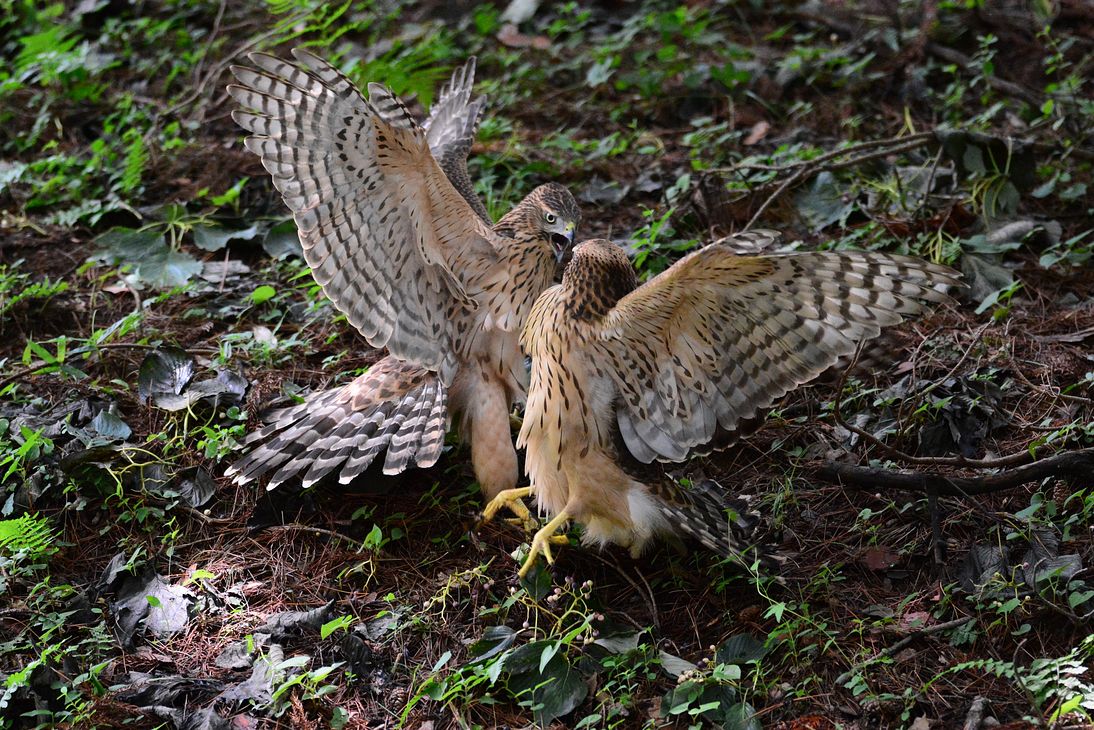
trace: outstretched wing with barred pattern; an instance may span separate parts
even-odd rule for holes
[[[807,382],[885,328],[922,309],[923,303],[948,299],[935,285],[958,285],[957,274],[950,269],[911,257],[875,253],[829,252],[792,253],[761,256],[739,256],[727,245],[712,245],[695,252],[619,300],[599,324],[590,344],[591,360],[614,382],[619,394],[616,417],[626,448],[640,461],[684,459],[692,449],[710,441],[718,429],[730,430],[792,389]],[[760,231],[745,236],[773,236],[778,234]]]
[[[476,194],[468,172],[467,161],[478,127],[481,114],[487,99],[481,96],[472,101],[471,94],[476,70],[476,57],[471,57],[463,66],[455,70],[449,82],[442,88],[438,100],[431,108],[429,116],[423,125],[431,152],[452,184],[484,222],[491,223],[488,212]]]
[[[248,56],[256,67],[232,67],[239,84],[228,87],[233,97],[250,111],[235,111],[232,118],[254,135],[246,139],[247,148],[258,154],[295,218],[307,262],[326,295],[373,347],[387,347],[393,355],[441,373],[443,383],[451,383],[468,316],[485,296],[484,288],[500,279],[499,239],[447,178],[430,151],[426,132],[415,122],[404,105],[382,85],[370,84],[367,101],[348,78],[318,57],[297,48],[295,64],[262,53]]]

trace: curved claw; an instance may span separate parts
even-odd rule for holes
[[[518,573],[521,579],[525,578],[530,571],[535,562],[537,555],[542,554],[549,565],[554,563],[554,558],[550,545],[568,545],[570,540],[564,535],[556,534],[569,519],[569,514],[563,510],[541,528],[534,536],[529,554]]]
[[[507,508],[516,515],[519,521],[528,532],[537,524],[527,507],[521,500],[533,494],[533,487],[525,487],[505,490],[498,493],[485,507],[479,522],[479,526],[492,520],[502,508]]]

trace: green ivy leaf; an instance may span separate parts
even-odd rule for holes
[[[356,620],[353,616],[341,616],[323,624],[320,628],[321,639],[326,639],[332,634],[337,631],[346,629],[353,624]]]
[[[259,305],[273,298],[276,294],[276,290],[271,285],[261,285],[254,290],[250,296],[251,301],[256,305]]]
[[[469,647],[469,651],[475,663],[483,661],[499,654],[513,645],[518,634],[516,630],[504,625],[487,627],[481,638]]]
[[[722,722],[722,726],[724,730],[762,730],[762,725],[756,717],[755,709],[747,703],[742,702],[733,705],[724,711],[724,718]]]
[[[202,250],[212,252],[224,249],[231,240],[252,240],[259,235],[258,227],[253,225],[245,229],[236,230],[214,225],[201,227],[193,229],[194,244]]]
[[[738,665],[761,660],[768,652],[767,647],[760,641],[748,634],[739,634],[729,638],[719,646],[716,652],[716,659],[717,663]]]
[[[795,203],[799,213],[813,231],[819,231],[837,222],[842,224],[856,207],[853,200],[845,199],[845,192],[831,172],[825,171],[817,175],[810,187],[801,190],[795,197]]]

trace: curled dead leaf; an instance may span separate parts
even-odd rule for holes
[[[541,35],[531,36],[522,33],[518,30],[517,26],[511,23],[506,23],[501,28],[497,34],[497,40],[508,47],[513,48],[533,48],[537,50],[546,50],[550,48],[551,44],[550,39]]]
[[[761,120],[752,125],[750,132],[744,140],[743,145],[748,146],[755,145],[765,137],[772,127],[767,121]]]

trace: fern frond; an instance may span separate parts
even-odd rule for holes
[[[25,553],[33,557],[37,557],[54,551],[54,535],[48,519],[37,515],[25,515],[16,519],[0,520],[0,553],[6,553],[10,554]]]
[[[140,187],[148,156],[143,135],[134,128],[126,132],[125,137],[127,145],[123,173],[119,183],[119,187],[122,193],[128,195],[134,193]]]

